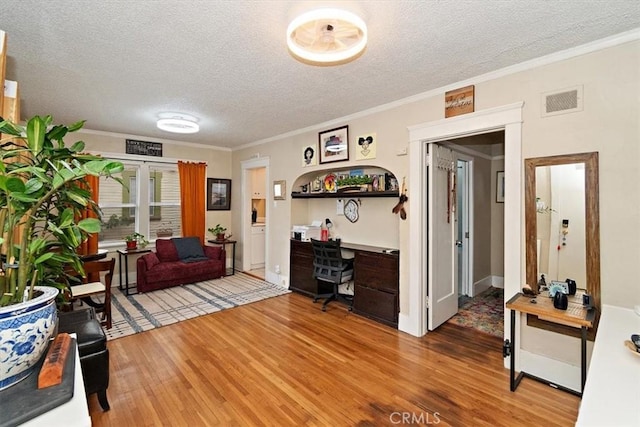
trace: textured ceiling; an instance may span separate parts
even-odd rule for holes
[[[86,118],[89,129],[208,144],[223,147],[236,147],[321,123],[444,86],[515,64],[640,27],[640,2],[635,0],[572,0],[550,1],[531,0],[345,1],[338,2],[274,1],[224,1],[128,0],[78,1],[3,0],[0,9],[0,28],[8,34],[7,79],[20,82],[22,117],[52,113],[56,122],[69,123]],[[335,67],[308,66],[295,60],[286,50],[285,33],[288,24],[297,14],[321,6],[339,6],[359,14],[369,26],[369,44],[364,54],[356,61]],[[201,132],[194,135],[175,135],[158,130],[154,125],[159,113],[170,111],[184,112],[199,118]]]

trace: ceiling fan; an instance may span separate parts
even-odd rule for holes
[[[366,25],[359,17],[346,11],[333,9],[321,9],[304,14],[297,18],[289,25],[288,33],[288,44],[291,51],[299,57],[315,62],[332,62],[343,61],[356,55],[364,49],[367,39]]]

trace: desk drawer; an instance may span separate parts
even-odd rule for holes
[[[397,293],[399,288],[398,265],[398,257],[394,255],[378,254],[370,253],[356,252],[354,263],[354,278],[355,284],[365,287],[378,289],[379,290],[393,293]]]
[[[396,293],[391,293],[356,285],[354,289],[353,311],[355,312],[393,326],[397,326],[398,318],[398,299]]]

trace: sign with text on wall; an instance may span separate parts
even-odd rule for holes
[[[463,114],[474,112],[474,86],[473,85],[445,92],[445,118],[447,118]]]
[[[163,156],[162,149],[162,143],[142,141],[136,140],[126,139],[126,154],[133,154],[149,156],[161,157]]]

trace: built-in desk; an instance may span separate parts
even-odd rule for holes
[[[397,328],[399,307],[399,251],[395,249],[344,242],[341,242],[341,249],[352,251],[354,255],[354,289],[353,312]],[[331,293],[332,285],[320,282],[313,278],[313,263],[314,257],[311,243],[292,239],[290,244],[291,248],[290,257],[290,289],[312,297],[324,293]]]

